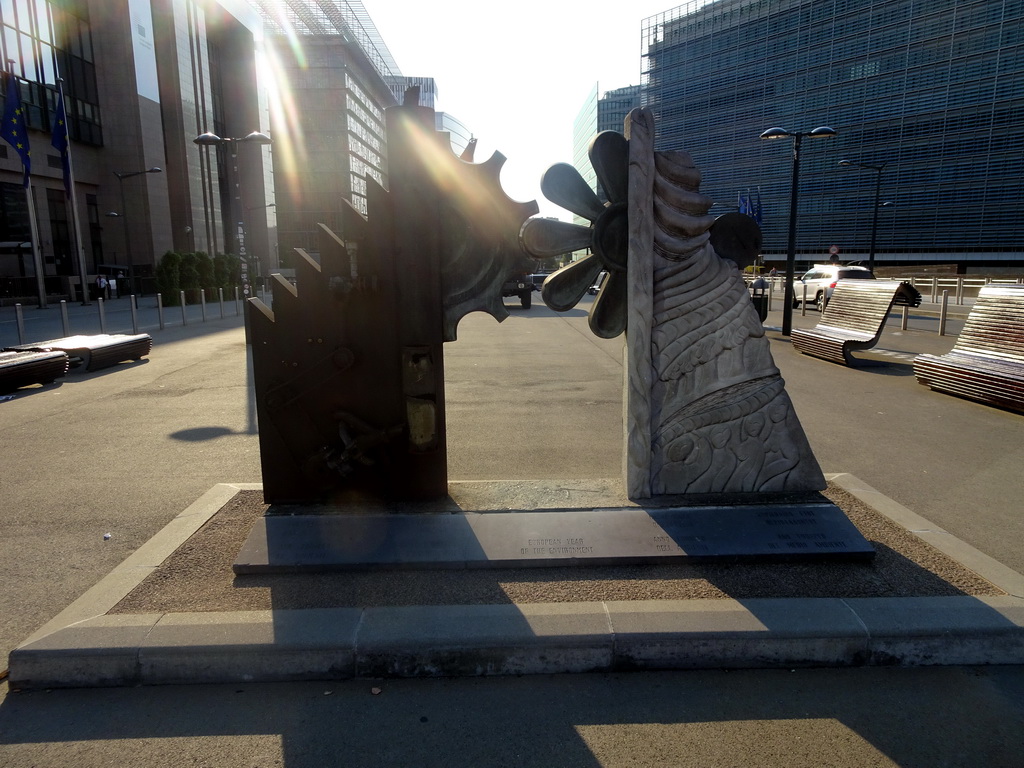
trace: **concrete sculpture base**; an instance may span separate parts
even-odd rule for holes
[[[377,569],[476,568],[536,567],[713,561],[870,560],[876,552],[838,506],[814,493],[770,503],[749,494],[741,503],[713,504],[666,499],[657,504],[635,505],[600,484],[576,481],[546,487],[540,484],[475,484],[473,494],[452,485],[456,497],[425,510],[367,504],[340,507],[288,505],[277,515],[273,506],[256,524],[233,564],[235,574],[306,572]]]

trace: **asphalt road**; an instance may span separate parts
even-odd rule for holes
[[[11,693],[0,687],[0,766],[185,765],[232,766],[654,766],[865,766],[1018,766],[1024,747],[1024,672],[1013,667],[703,672],[478,679],[185,687]],[[3,539],[0,545],[0,642],[7,651],[76,598],[211,486],[224,481],[259,482],[259,457],[240,319],[210,319],[152,331],[156,345],[149,360],[23,392],[0,404]],[[935,319],[915,314],[906,333],[891,323],[873,369],[850,369],[799,355],[773,330],[773,352],[823,470],[849,472],[1018,571],[1023,571],[1021,504],[1024,417],[930,392],[913,380],[909,355],[948,349],[955,339],[935,335]],[[621,342],[592,338],[583,309],[558,316],[539,305],[525,311],[508,302],[512,317],[501,325],[480,314],[463,320],[459,341],[446,347],[450,479],[616,477],[621,459]],[[8,334],[11,309],[0,314],[0,333]],[[817,321],[811,312],[795,319],[797,326]],[[780,325],[776,311],[766,325]]]

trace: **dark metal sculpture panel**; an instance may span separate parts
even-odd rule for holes
[[[299,250],[296,255],[296,286],[276,274],[273,283],[273,311],[256,298],[248,303],[265,499],[270,503],[341,502],[367,496],[412,500],[439,498],[448,493],[442,342],[455,340],[458,321],[471,311],[487,311],[501,321],[506,316],[500,288],[510,275],[529,270],[532,263],[517,242],[522,223],[538,210],[535,203],[516,203],[503,194],[497,177],[505,158],[497,154],[483,164],[473,164],[453,155],[447,135],[434,130],[434,110],[409,104],[387,110],[389,190],[368,180],[368,212],[365,218],[344,201],[342,233],[335,233],[321,225],[319,259]]]

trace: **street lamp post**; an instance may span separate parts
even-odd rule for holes
[[[221,137],[211,132],[206,132],[193,139],[194,144],[206,147],[225,144],[231,148],[232,168],[231,182],[234,186],[235,211],[243,221],[238,222],[236,233],[238,244],[242,286],[245,299],[249,298],[251,293],[250,278],[250,263],[246,252],[244,223],[245,209],[242,203],[240,183],[237,161],[237,147],[239,143],[262,145],[272,144],[272,139],[264,133],[254,131],[243,137]],[[245,334],[246,344],[252,344],[249,329],[249,314],[245,312]]]
[[[123,183],[124,179],[136,176],[153,173],[161,173],[162,169],[158,167],[153,167],[142,171],[125,172],[113,171],[114,175],[118,178],[122,205],[121,216],[124,227],[125,245],[128,264],[129,293],[135,293],[134,275],[134,264],[132,246],[132,237],[128,229],[127,209]]]
[[[833,138],[838,132],[827,126],[820,126],[808,132],[793,132],[777,127],[767,129],[759,137],[763,139],[775,139],[792,137],[794,139],[788,240],[782,330],[782,335],[790,335],[792,328],[792,312],[794,296],[794,287],[798,186],[800,151],[803,137],[822,138]]]
[[[202,146],[226,145],[231,148],[232,168],[232,176],[231,181],[234,186],[235,211],[244,219],[245,208],[242,204],[237,159],[237,147],[239,143],[262,145],[268,145],[272,143],[272,139],[265,134],[258,131],[254,131],[243,137],[222,137],[210,132],[206,132],[193,139],[193,143]],[[245,252],[244,220],[239,223],[237,234],[242,273],[243,291],[248,299],[249,290],[249,261]]]
[[[876,183],[871,235],[869,251],[868,267],[873,273],[875,266],[875,254],[879,208],[885,205],[891,205],[891,203],[880,203],[880,196],[882,172],[888,161],[884,161],[879,164],[861,163],[845,159],[838,162],[840,166],[876,171]]]
[[[268,203],[270,204],[248,207],[244,210],[248,213],[255,210],[264,210],[272,208],[276,208],[276,203]],[[266,291],[265,271],[263,268],[256,270],[256,275],[260,280],[260,286]],[[260,265],[260,259],[257,255],[253,262],[256,265]],[[268,247],[268,264],[269,266],[271,254]],[[267,229],[265,216],[263,220],[265,230]],[[268,245],[270,241],[268,235],[267,240]]]

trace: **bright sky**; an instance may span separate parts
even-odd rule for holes
[[[571,214],[545,201],[538,184],[544,171],[556,162],[572,162],[572,124],[596,82],[599,92],[641,83],[641,20],[683,4],[682,0],[644,0],[573,2],[566,0],[524,0],[495,4],[474,0],[440,0],[416,4],[402,0],[361,0],[404,76],[434,77],[438,90],[437,111],[446,111],[463,123],[478,140],[475,162],[483,162],[496,150],[507,158],[501,178],[506,194],[518,201],[537,200],[542,215],[571,220]]]

